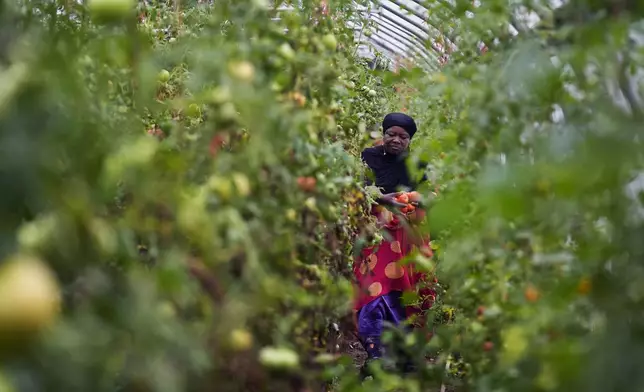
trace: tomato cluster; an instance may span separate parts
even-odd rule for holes
[[[416,223],[422,221],[425,217],[425,212],[419,208],[420,204],[422,198],[420,193],[416,191],[410,192],[403,192],[395,197],[395,201],[401,204],[404,204],[404,206],[400,208],[400,212],[404,215],[409,222],[414,222]]]

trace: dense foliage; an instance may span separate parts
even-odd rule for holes
[[[314,6],[295,12],[278,13],[260,2],[218,1],[216,5],[166,3],[140,4],[136,13],[129,2],[97,0],[86,4],[49,2],[2,3],[2,62],[0,100],[3,155],[2,252],[7,261],[2,280],[3,380],[21,390],[162,390],[299,390],[311,382],[321,385],[326,379],[315,369],[335,351],[339,335],[333,325],[349,312],[351,288],[348,276],[353,242],[373,240],[364,210],[368,203],[357,182],[363,170],[355,156],[369,138],[368,130],[383,114],[393,90],[386,88],[353,53],[352,32],[343,27],[352,9],[337,3],[326,17]]]
[[[297,10],[280,12],[260,0],[205,3],[151,2],[136,4],[123,0],[5,2],[0,2],[0,181],[3,185],[0,208],[0,391],[179,391],[436,390],[441,384],[481,391],[638,390],[644,386],[638,367],[644,348],[641,318],[644,244],[641,120],[642,12],[635,3],[572,2],[554,12],[537,2],[432,2],[428,21],[442,33],[434,43],[450,49],[449,62],[439,71],[372,71],[358,57],[349,21],[360,21],[353,3],[304,1]],[[364,171],[357,158],[384,112],[403,109],[418,119],[421,131],[414,139],[412,161],[427,160],[430,181],[421,190],[432,206],[424,229],[433,235],[434,260],[414,256],[421,267],[438,270],[441,290],[429,319],[432,339],[422,330],[405,339],[421,369],[412,378],[377,372],[375,379],[360,385],[353,361],[358,361],[350,323],[350,266],[353,252],[381,237],[366,212],[371,194],[360,186]],[[532,10],[542,18],[539,26],[530,29],[516,12]],[[475,49],[481,41],[490,48],[483,56]],[[509,22],[519,33],[507,33]]]
[[[641,308],[643,246],[642,191],[641,99],[642,41],[641,10],[632,4],[613,5],[600,2],[572,2],[553,12],[538,4],[528,4],[523,8],[539,14],[541,23],[529,30],[513,11],[516,7],[483,2],[472,17],[459,17],[461,10],[444,4],[441,8],[459,20],[451,34],[471,44],[482,38],[491,48],[483,57],[457,51],[442,72],[413,80],[417,92],[409,111],[421,118],[427,135],[417,153],[432,160],[433,179],[441,188],[428,224],[436,243],[442,282],[448,288],[442,297],[443,306],[455,309],[455,321],[438,330],[436,346],[445,354],[461,352],[461,360],[450,359],[451,366],[475,390],[595,391],[640,389],[644,381],[637,370],[643,350]],[[505,32],[511,22],[519,32],[515,37]]]

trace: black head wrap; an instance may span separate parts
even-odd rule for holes
[[[417,130],[417,126],[413,118],[403,113],[390,113],[385,116],[382,124],[383,132],[394,126],[402,127],[409,135],[411,139]]]

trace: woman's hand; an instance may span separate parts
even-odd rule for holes
[[[403,192],[396,192],[394,193],[384,194],[377,200],[379,204],[385,205],[402,208],[406,206],[406,205],[397,201],[396,202],[396,197],[400,195]]]

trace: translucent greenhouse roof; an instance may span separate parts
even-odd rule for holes
[[[364,24],[359,20],[348,26],[354,30],[354,35],[358,48],[357,53],[362,57],[373,59],[377,57],[383,57],[388,60],[388,66],[393,69],[402,64],[407,60],[411,60],[418,66],[430,69],[437,69],[448,60],[448,55],[445,45],[449,45],[452,49],[456,49],[455,44],[442,34],[428,22],[429,12],[423,0],[376,0],[371,3],[370,7],[361,7],[357,8],[368,22]],[[510,33],[517,35],[520,29],[531,28],[540,20],[535,12],[518,12],[514,16],[513,23],[508,26]],[[543,7],[556,8],[562,4],[561,0],[546,0]],[[452,5],[454,0],[441,0]],[[474,0],[474,5],[479,6],[479,0]],[[293,8],[279,7],[285,10]],[[435,39],[441,35],[440,41]]]
[[[371,57],[378,53],[388,59],[392,67],[401,60],[408,59],[414,59],[421,65],[426,65],[432,68],[437,68],[440,62],[440,57],[445,55],[443,46],[428,39],[436,35],[435,29],[426,23],[428,16],[428,10],[422,6],[420,0],[381,0],[376,3],[372,3],[372,8],[364,11],[370,26],[354,26],[356,41],[360,44],[359,53],[366,57]],[[431,42],[431,47],[426,45]]]
[[[437,69],[448,60],[448,46],[455,50],[457,45],[428,22],[429,12],[423,0],[380,0],[372,2],[371,8],[362,10],[370,25],[371,34],[365,34],[364,26],[354,26],[356,40],[359,44],[359,53],[366,57],[373,57],[378,53],[388,59],[392,68],[402,60],[413,60],[419,66],[431,69]],[[529,29],[534,27],[540,19],[536,13],[517,9],[512,19],[513,23],[508,25],[509,32],[514,35],[518,34],[520,29]],[[546,7],[551,9],[562,5],[562,0],[549,0]],[[453,4],[453,0],[442,0],[446,3]],[[475,7],[480,4],[479,0],[474,0]],[[480,42],[479,49],[484,45]],[[435,39],[440,36],[440,40]]]

